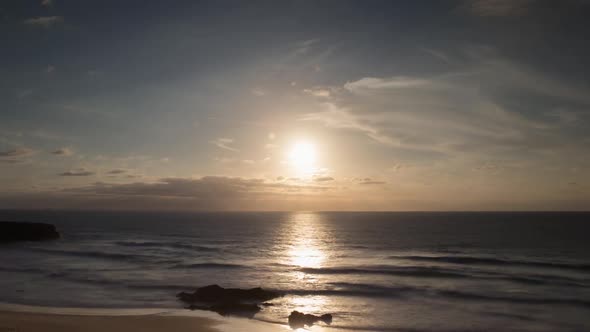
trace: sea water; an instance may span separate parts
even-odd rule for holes
[[[61,240],[4,244],[0,246],[0,301],[7,303],[61,307],[182,309],[183,305],[175,297],[176,293],[211,284],[238,288],[261,287],[282,292],[285,296],[270,301],[274,305],[265,307],[254,319],[286,324],[289,313],[294,310],[318,315],[332,313],[332,328],[377,331],[590,331],[590,213],[439,213],[315,212],[213,213],[46,211],[0,211],[0,220],[47,222],[55,224],[62,235]]]

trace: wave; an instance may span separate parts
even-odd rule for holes
[[[575,298],[537,298],[515,297],[504,296],[488,295],[458,291],[450,290],[438,290],[435,294],[442,296],[467,300],[477,300],[499,302],[507,302],[519,304],[528,304],[551,305],[572,305],[577,306],[590,307],[590,301],[583,300]]]
[[[565,269],[579,271],[590,271],[590,264],[577,264],[571,263],[549,262],[536,261],[514,260],[482,257],[464,256],[390,256],[391,259],[395,259],[416,261],[437,262],[457,264],[468,265],[501,265],[522,266],[537,267],[550,268]]]
[[[399,298],[414,293],[422,292],[422,289],[411,286],[384,286],[369,284],[362,284],[342,282],[334,282],[326,284],[332,288],[320,289],[280,289],[274,290],[280,293],[288,295],[307,296],[339,296],[358,297],[381,298]]]
[[[130,261],[135,260],[153,260],[154,257],[145,255],[131,254],[127,254],[98,251],[92,251],[70,250],[55,249],[39,248],[29,248],[29,250],[46,253],[52,254],[56,254],[68,256],[105,259]]]
[[[536,274],[530,275],[525,274],[520,275],[490,271],[478,270],[459,271],[435,267],[378,265],[376,266],[340,267],[328,268],[300,268],[298,271],[310,274],[345,275],[349,274],[358,275],[377,275],[402,276],[424,278],[461,278],[472,279],[504,281],[530,285],[558,285],[572,287],[590,287],[587,280],[558,276]]]
[[[325,295],[357,297],[367,297],[374,298],[378,297],[391,298],[396,298],[412,296],[453,299],[494,302],[502,302],[518,304],[545,305],[568,305],[586,307],[590,307],[590,301],[574,298],[545,298],[519,297],[503,295],[485,294],[454,290],[449,290],[408,286],[385,286],[339,282],[340,283],[328,283],[337,289],[314,289],[310,290],[302,289],[288,290],[282,291],[286,294],[303,296],[308,295]]]
[[[298,271],[310,274],[373,274],[399,276],[424,277],[460,278],[469,278],[473,276],[459,272],[456,272],[445,269],[430,267],[417,267],[383,266],[362,266],[360,267],[346,267],[324,268],[300,268]]]
[[[12,272],[31,273],[41,273],[45,272],[41,269],[39,268],[29,268],[23,267],[25,268],[13,267],[0,267],[0,271],[3,272]]]
[[[217,248],[205,246],[197,245],[175,242],[167,242],[145,241],[119,241],[114,243],[119,246],[130,247],[145,247],[164,248],[166,247],[178,249],[184,249],[200,251],[213,252],[220,250]]]
[[[47,275],[47,277],[65,280],[72,282],[94,285],[119,287],[131,289],[139,289],[162,290],[173,290],[177,291],[196,288],[193,286],[170,284],[148,284],[126,280],[118,280],[106,278],[96,278],[94,277],[77,275],[66,272],[60,272],[58,273],[51,273]]]
[[[236,269],[249,268],[248,266],[244,265],[225,263],[219,263],[211,262],[209,263],[205,263],[183,264],[179,264],[174,266],[173,268],[178,269]]]

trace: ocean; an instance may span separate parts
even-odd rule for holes
[[[292,310],[320,315],[330,312],[334,317],[331,327],[317,326],[310,330],[344,329],[374,331],[590,331],[590,213],[510,213],[506,212],[418,213],[337,212],[189,213],[46,211],[0,211],[0,220],[48,222],[56,225],[63,237],[55,241],[6,244],[0,246],[0,302],[54,307],[141,308],[179,309],[184,306],[175,297],[176,293],[211,284],[238,288],[261,287],[285,293],[256,315],[254,319],[285,324]]]

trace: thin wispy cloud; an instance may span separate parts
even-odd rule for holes
[[[352,92],[363,92],[364,90],[379,89],[397,89],[409,88],[426,85],[430,83],[430,81],[424,79],[408,77],[377,78],[375,77],[366,77],[352,82],[348,82],[344,84],[344,88]]]
[[[314,176],[313,181],[318,182],[327,182],[336,180],[332,177],[328,176],[318,176],[320,177],[315,177]]]
[[[526,14],[531,6],[536,0],[466,0],[463,5],[462,8],[475,15],[493,17],[499,17],[520,16]]]
[[[50,152],[54,155],[63,156],[71,156],[75,153],[74,152],[71,148],[65,147],[64,147],[57,149]]]
[[[239,150],[231,146],[234,142],[234,140],[230,138],[217,138],[217,139],[210,141],[210,143],[222,149],[235,152],[239,151]]]
[[[124,174],[128,172],[128,170],[127,169],[123,169],[119,168],[117,169],[113,169],[107,172],[107,174],[112,175]]]
[[[0,151],[0,158],[24,157],[29,156],[35,152],[31,149],[26,147],[17,147],[17,148],[6,150]]]
[[[24,99],[28,97],[32,96],[33,92],[33,90],[31,89],[24,89],[26,90],[22,90],[18,91],[16,95],[18,99]]]
[[[326,89],[319,88],[316,88],[312,89],[304,89],[303,92],[310,95],[317,97],[326,97],[326,98],[331,96],[331,94],[330,90]]]
[[[387,183],[384,181],[380,181],[369,178],[365,178],[357,182],[361,185],[383,185]]]
[[[265,90],[260,88],[254,88],[249,91],[254,95],[258,97],[261,97],[266,95],[269,93]]]
[[[60,24],[64,22],[64,18],[61,16],[40,16],[42,17],[31,18],[25,19],[23,22],[24,24],[37,27],[48,28]]]
[[[124,184],[115,184],[99,183],[88,186],[68,189],[69,192],[90,193],[106,195],[143,196],[168,197],[188,197],[203,200],[212,200],[216,197],[231,198],[243,196],[253,196],[265,194],[285,194],[306,192],[311,193],[324,191],[329,189],[328,187],[313,185],[302,185],[288,184],[266,180],[258,178],[249,178],[210,176],[198,178],[164,178],[160,179],[155,182],[143,182]]]
[[[96,173],[92,171],[88,170],[84,168],[80,168],[72,170],[71,170],[64,172],[63,172],[58,175],[65,177],[82,177],[95,175]]]

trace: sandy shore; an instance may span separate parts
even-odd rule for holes
[[[155,332],[173,331],[178,332],[218,332],[214,327],[219,322],[210,318],[151,315],[100,316],[96,315],[70,315],[4,311],[0,311],[0,332],[79,332],[128,332],[132,331]]]

